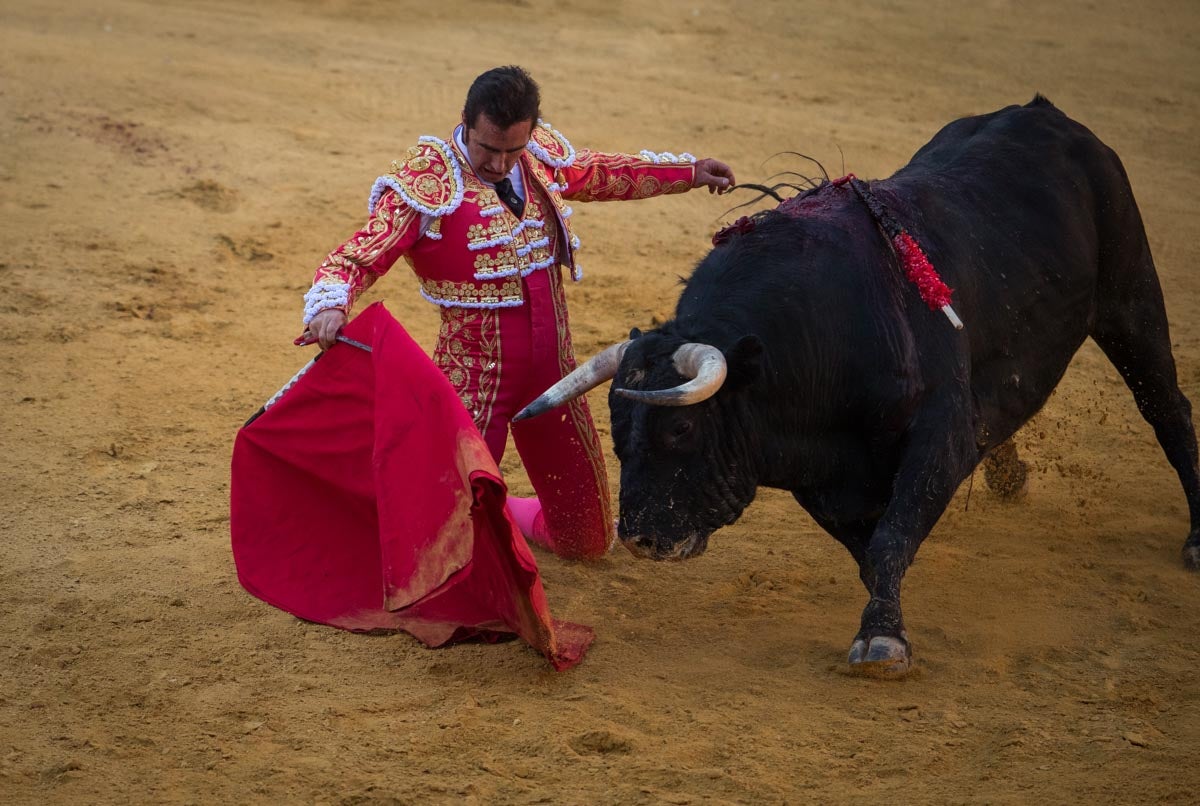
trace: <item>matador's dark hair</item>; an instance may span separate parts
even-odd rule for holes
[[[464,120],[468,127],[474,126],[480,113],[484,113],[497,126],[504,129],[525,121],[536,122],[540,116],[540,93],[538,85],[524,69],[514,65],[492,68],[476,78],[468,91],[463,112]]]

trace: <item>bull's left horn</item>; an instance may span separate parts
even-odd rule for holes
[[[714,346],[698,343],[686,343],[678,348],[673,355],[673,363],[679,374],[691,380],[673,388],[661,390],[633,390],[621,388],[615,389],[615,393],[627,398],[652,405],[683,406],[695,404],[714,396],[722,385],[727,375],[727,365],[723,353]]]
[[[596,355],[564,377],[516,414],[513,418],[514,422],[537,416],[551,409],[573,400],[614,377],[620,364],[625,351],[630,342],[626,341],[611,346]]]

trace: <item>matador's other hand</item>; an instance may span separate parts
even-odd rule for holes
[[[347,322],[347,317],[344,311],[336,308],[329,308],[318,313],[309,321],[308,329],[317,340],[322,350],[327,350],[335,344],[337,335]]]
[[[695,161],[695,174],[692,187],[708,186],[710,193],[723,194],[732,188],[736,183],[732,169],[727,165],[715,159],[707,158]]]

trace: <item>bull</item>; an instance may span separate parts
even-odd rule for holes
[[[1182,483],[1191,518],[1182,559],[1191,570],[1200,567],[1200,478],[1190,404],[1178,385],[1162,294],[1142,220],[1126,174],[1115,151],[1039,95],[1030,103],[951,122],[890,178],[866,184],[869,199],[849,184],[825,181],[728,230],[687,279],[671,321],[601,352],[534,401],[518,418],[536,415],[613,378],[609,398],[615,454],[621,461],[618,536],[634,554],[654,559],[684,559],[702,554],[713,531],[735,522],[762,486],[788,490],[813,519],[851,552],[869,597],[847,659],[854,672],[898,677],[908,672],[913,656],[901,609],[901,579],[962,481],[1043,406],[1086,337],[1091,337],[1117,368]],[[958,331],[905,280],[897,250],[872,207],[883,208],[919,245],[949,287],[965,328]]]

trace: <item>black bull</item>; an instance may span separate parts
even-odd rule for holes
[[[1085,338],[1091,336],[1118,369],[1183,484],[1192,524],[1183,549],[1185,565],[1200,567],[1200,481],[1190,404],[1178,387],[1162,294],[1139,212],[1118,155],[1040,96],[1028,105],[950,122],[892,178],[871,183],[868,190],[915,239],[953,292],[952,304],[966,325],[961,332],[925,303],[901,272],[894,248],[854,188],[827,182],[789,203],[790,216],[774,210],[759,214],[706,255],[687,282],[671,322],[603,352],[529,406],[530,417],[616,375],[609,398],[615,451],[621,463],[619,535],[633,553],[661,560],[701,554],[711,532],[738,519],[760,485],[784,489],[854,556],[870,598],[848,658],[854,669],[870,674],[903,674],[912,658],[899,604],[901,579],[959,485],[986,455],[1010,437],[1042,407]]]

